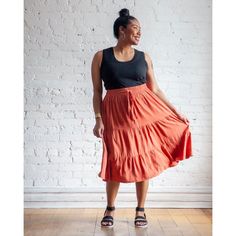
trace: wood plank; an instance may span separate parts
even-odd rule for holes
[[[189,220],[191,224],[211,224],[211,220],[204,214],[198,215],[200,214],[194,215],[189,215],[191,214],[187,215],[186,216],[188,220]]]
[[[212,233],[212,209],[182,209],[172,208],[168,209],[150,208],[145,208],[148,224],[148,228],[137,228],[134,226],[135,208],[116,208],[114,215],[114,227],[111,229],[102,228],[100,222],[103,216],[105,209],[101,208],[75,208],[31,209],[27,208],[24,212],[24,236],[75,236],[79,235],[88,236],[105,236],[109,235],[124,236],[202,236],[210,236]]]
[[[212,234],[212,228],[210,224],[193,224],[193,225],[197,231],[198,231],[201,236],[211,236]]]
[[[177,225],[184,236],[187,235],[199,235],[198,231],[195,230],[195,229],[186,216],[181,213],[182,214],[171,214],[172,219],[174,220]]]

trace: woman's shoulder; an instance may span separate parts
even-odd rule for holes
[[[150,54],[145,51],[137,49],[135,49],[138,53],[142,54],[147,62],[150,62],[151,61],[151,57],[148,55]]]
[[[146,51],[140,50],[136,48],[135,49],[137,52],[142,54],[146,57],[150,57],[148,53]]]
[[[148,54],[143,50],[135,48],[135,50],[141,53],[146,54]]]
[[[101,50],[99,50],[94,53],[92,61],[99,65],[100,68],[102,60],[103,55],[103,51]]]
[[[94,56],[94,60],[98,62],[97,63],[99,64],[100,68],[103,60],[104,52],[105,52],[112,48],[113,47],[106,47],[108,48],[101,49],[95,52]]]
[[[94,57],[98,57],[99,58],[103,56],[103,52],[108,50],[112,47],[106,47],[108,48],[104,48],[97,51],[94,55]]]

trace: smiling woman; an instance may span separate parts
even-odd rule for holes
[[[128,9],[123,9],[118,13],[120,13],[120,17],[117,18],[114,23],[113,27],[113,31],[115,38],[119,39],[120,35],[122,38],[132,36],[134,39],[135,37],[139,40],[141,33],[141,28],[138,20],[134,17],[129,15],[129,13]]]
[[[113,211],[115,210],[114,203],[118,190],[120,182],[127,183],[135,182],[137,191],[137,201],[136,213],[134,222],[136,227],[147,227],[147,220],[144,211],[144,206],[149,182],[149,179],[158,175],[166,169],[177,165],[179,161],[189,158],[192,154],[191,139],[191,135],[188,119],[179,113],[175,108],[167,99],[156,83],[151,59],[148,54],[132,47],[132,45],[137,45],[141,37],[141,29],[139,21],[134,17],[129,15],[128,9],[123,9],[119,12],[120,16],[116,20],[113,27],[114,35],[118,40],[116,47],[109,47],[95,53],[91,68],[94,94],[93,99],[93,103],[96,121],[93,131],[95,136],[102,139],[103,151],[101,169],[98,175],[107,183],[107,205],[101,225],[107,227],[113,227]],[[102,101],[102,80],[107,93]]]

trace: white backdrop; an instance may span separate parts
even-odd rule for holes
[[[193,157],[180,163],[176,167],[168,169],[160,175],[150,180],[149,195],[147,199],[147,206],[196,206],[207,207],[211,205],[212,164],[211,141],[211,12],[211,0],[151,0],[147,1],[137,0],[122,1],[114,0],[79,0],[50,1],[40,0],[25,0],[25,79],[24,83],[25,91],[25,118],[24,155],[25,207],[83,206],[87,205],[92,206],[104,205],[105,199],[105,183],[97,175],[100,169],[102,150],[102,141],[94,136],[92,130],[95,123],[92,102],[93,89],[90,70],[92,57],[96,51],[116,44],[116,40],[113,36],[113,23],[118,16],[119,10],[125,7],[129,9],[131,14],[139,20],[142,28],[142,37],[139,45],[135,47],[148,53],[153,61],[156,79],[160,87],[170,101],[189,118],[192,135]],[[126,206],[127,200],[134,204],[135,198],[135,188],[133,183],[122,183],[117,202],[122,206]],[[88,202],[94,200],[94,205]]]

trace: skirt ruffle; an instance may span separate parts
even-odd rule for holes
[[[180,120],[174,112],[155,94],[144,84],[142,85],[112,90],[108,90],[102,102],[102,107],[101,112],[104,128],[102,141],[103,149],[101,169],[98,175],[105,181],[114,181],[126,183],[143,181],[149,179],[158,175],[166,169],[177,165],[179,161],[189,158],[192,154],[192,146],[191,133],[189,127],[189,123]]]

